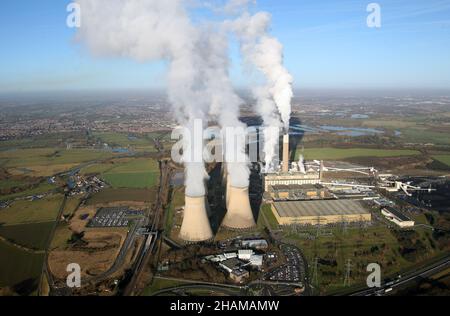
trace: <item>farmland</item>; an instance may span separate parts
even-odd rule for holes
[[[1,196],[0,200],[12,199],[20,197],[24,197],[28,196],[37,195],[49,192],[57,189],[57,186],[46,182],[44,182],[35,186],[20,192]]]
[[[0,161],[2,161],[2,167],[6,169],[13,175],[22,175],[38,177],[44,177],[54,175],[54,174],[66,171],[82,163],[86,162],[107,159],[115,156],[112,152],[106,151],[83,149],[69,150],[46,148],[39,148],[35,149],[23,149],[4,151],[0,151]]]
[[[99,141],[112,147],[130,148],[134,151],[141,152],[154,152],[156,151],[154,147],[153,138],[157,138],[165,135],[165,133],[154,133],[138,135],[130,135],[123,133],[115,133],[110,132],[106,133],[94,133],[93,136]]]
[[[44,255],[31,253],[22,250],[18,248],[0,241],[0,261],[0,287],[13,287],[13,292],[20,292],[17,294],[26,295],[30,295],[37,287],[38,279],[41,273]]]
[[[420,154],[420,152],[413,150],[395,150],[375,149],[355,148],[349,149],[327,148],[306,148],[303,154],[305,158],[310,160],[314,159],[319,160],[335,160],[351,158],[358,157],[375,157],[379,158],[388,157],[414,156]],[[296,159],[298,159],[302,152],[298,150],[296,154]]]
[[[149,190],[145,189],[106,189],[94,195],[89,199],[88,204],[93,205],[105,203],[125,201],[150,202],[155,199],[156,191],[152,189]]]
[[[50,234],[54,224],[54,222],[41,222],[43,223],[38,223],[18,225],[4,226],[0,226],[0,236],[1,236],[11,242],[24,247],[36,250],[40,250],[44,249],[47,243]]]
[[[47,222],[55,220],[63,199],[63,195],[56,195],[48,197],[41,200],[33,201],[16,201],[8,208],[0,210],[0,223],[7,225],[13,225],[33,223]]]
[[[447,164],[445,165],[450,166],[450,155],[437,155],[433,157],[435,159],[441,162],[442,163]]]
[[[159,175],[158,166],[155,160],[145,159],[136,159],[131,161],[121,164],[108,170],[106,173],[102,174],[102,178],[115,188],[151,188],[157,184]]]

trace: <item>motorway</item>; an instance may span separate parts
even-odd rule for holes
[[[414,283],[423,279],[428,278],[432,276],[445,270],[450,267],[450,255],[437,262],[410,274],[402,277],[394,281],[386,282],[379,288],[366,289],[352,293],[347,294],[346,296],[379,296],[388,295],[393,292],[397,289],[405,288],[410,285],[414,285]]]

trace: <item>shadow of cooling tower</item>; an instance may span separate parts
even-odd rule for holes
[[[296,155],[298,146],[301,144],[303,139],[305,135],[305,131],[303,130],[297,129],[293,130],[292,127],[300,126],[302,125],[302,121],[298,118],[296,117],[292,117],[290,121],[290,140],[289,144],[290,150],[290,160],[291,162],[296,161]],[[280,151],[280,158],[282,153]]]
[[[210,173],[210,178],[207,184],[208,190],[208,202],[211,210],[209,216],[212,229],[214,234],[216,234],[220,228],[227,212],[226,203],[226,184],[223,173],[224,172],[222,163],[218,163]],[[251,165],[250,185],[249,190],[250,200],[250,204],[255,221],[257,222],[262,202],[263,187],[262,178],[260,171],[259,164],[255,163]]]

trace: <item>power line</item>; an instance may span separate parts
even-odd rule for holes
[[[318,267],[319,259],[317,256],[313,261],[313,269],[312,284],[315,286],[313,287],[318,287]]]
[[[344,287],[346,287],[350,285],[350,279],[352,266],[352,262],[351,259],[348,259],[346,265],[345,264],[346,270],[344,282]]]

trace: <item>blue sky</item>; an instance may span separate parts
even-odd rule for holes
[[[366,6],[374,0],[259,0],[256,9],[270,12],[273,16],[272,32],[284,44],[286,66],[295,78],[296,88],[339,89],[377,88],[409,89],[428,88],[445,89],[450,87],[450,0],[392,0],[377,1],[382,7],[382,29],[369,29],[366,24]],[[164,67],[163,63],[141,64],[128,60],[92,58],[73,41],[74,31],[66,27],[66,5],[71,1],[51,0],[3,0],[0,12],[0,92],[22,91],[120,89],[164,88]],[[245,87],[249,82],[243,74],[238,53],[235,48],[232,52],[232,76],[236,86]]]

